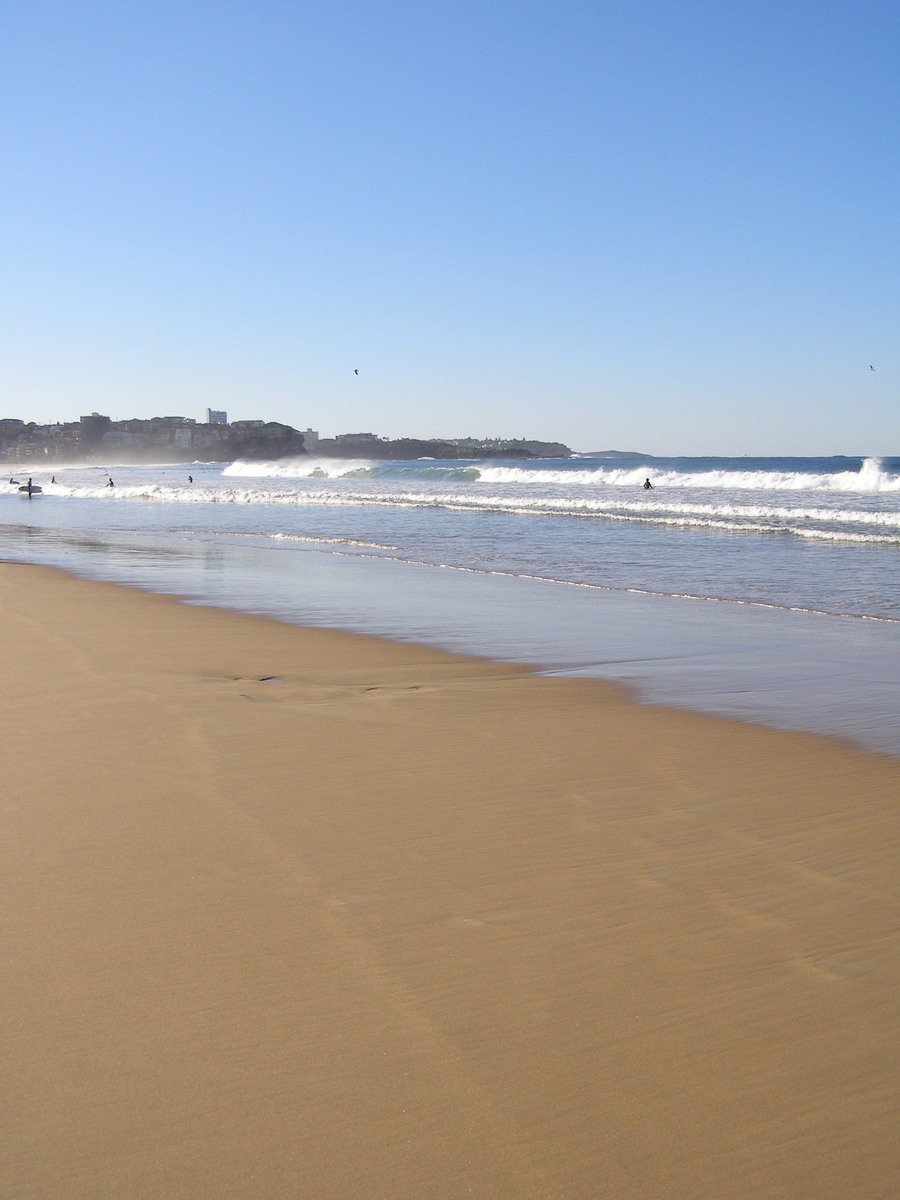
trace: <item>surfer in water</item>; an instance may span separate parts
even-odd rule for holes
[[[646,478],[642,486],[644,490],[652,490],[653,486],[649,479],[650,478]]]
[[[106,486],[110,487],[108,488],[112,488],[115,486],[112,478],[110,478],[108,483]]]

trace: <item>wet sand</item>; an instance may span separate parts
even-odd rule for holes
[[[3,666],[2,984],[4,1013],[0,1188],[6,1198],[258,1197],[509,1198],[886,1197],[896,1186],[897,803],[900,763],[839,742],[636,704],[614,684],[538,677],[523,668],[197,607],[40,568],[0,563],[0,642]]]

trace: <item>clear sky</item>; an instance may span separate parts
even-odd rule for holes
[[[697,0],[409,0],[179,1],[7,0],[0,11],[0,415],[44,422],[100,411],[116,419],[173,414],[203,419],[206,407],[333,433],[369,431],[386,436],[517,436],[563,440],[576,449],[637,449],[651,453],[900,454],[898,255],[900,11],[896,3]]]

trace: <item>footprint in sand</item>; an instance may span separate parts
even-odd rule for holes
[[[792,964],[802,973],[810,977],[836,982],[846,982],[870,973],[873,967],[872,963],[858,957],[851,951],[812,956],[808,955],[792,960]]]
[[[733,897],[721,892],[714,897],[722,912],[740,923],[753,927],[766,928],[776,927],[785,924],[785,913],[778,903],[761,897]]]
[[[523,909],[510,908],[508,909],[487,910],[468,915],[456,915],[448,919],[451,924],[472,928],[518,921],[523,919],[529,914]]]

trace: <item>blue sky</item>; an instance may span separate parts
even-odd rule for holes
[[[202,419],[207,406],[332,433],[370,431],[387,436],[497,436],[560,439],[577,449],[633,448],[653,453],[900,453],[897,80],[900,76],[900,9],[889,3],[625,3],[455,1],[125,4],[7,0],[0,15],[0,179],[0,416],[67,421],[94,410],[119,418],[177,414]]]

